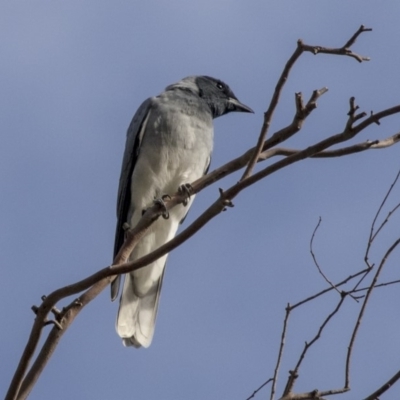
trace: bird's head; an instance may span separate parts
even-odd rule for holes
[[[212,112],[214,118],[221,116],[227,113],[235,111],[238,112],[248,112],[253,113],[254,111],[249,107],[239,101],[228,85],[220,80],[207,76],[195,76],[195,82],[199,90],[199,96],[204,99],[209,106]]]
[[[216,118],[230,112],[236,111],[239,112],[248,112],[253,113],[254,111],[249,107],[240,102],[232,91],[229,86],[220,80],[207,76],[190,76],[173,85],[170,86],[166,89],[176,89],[176,88],[189,90],[195,93],[206,102],[210,108],[213,118]]]

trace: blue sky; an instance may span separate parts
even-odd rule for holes
[[[300,133],[286,145],[297,149],[343,130],[350,96],[355,96],[362,111],[377,111],[398,104],[400,59],[398,36],[399,3],[391,1],[382,6],[371,0],[337,1],[245,1],[231,0],[118,2],[58,1],[3,1],[0,5],[0,95],[2,144],[0,148],[1,222],[0,245],[2,270],[0,356],[3,366],[0,381],[2,392],[7,388],[29,334],[34,315],[29,307],[40,302],[40,296],[88,275],[110,263],[114,239],[116,194],[126,130],[136,109],[145,98],[159,93],[168,85],[188,75],[203,74],[226,80],[240,100],[254,109],[255,115],[232,114],[215,121],[215,146],[212,168],[242,153],[255,143],[277,78],[300,37],[307,43],[340,47],[362,23],[375,30],[360,37],[353,50],[372,59],[363,65],[350,58],[305,54],[293,70],[271,128],[272,132],[288,124],[294,116],[294,93],[302,91],[306,99],[315,88],[330,87]],[[399,147],[329,160],[306,160],[277,173],[238,196],[232,209],[213,220],[203,231],[169,256],[154,341],[149,350],[124,349],[113,328],[118,304],[110,302],[108,289],[81,313],[64,337],[31,395],[31,399],[86,399],[244,399],[273,373],[285,306],[327,287],[311,261],[308,249],[310,236],[320,216],[324,219],[314,247],[326,275],[337,281],[362,268],[370,224],[377,207],[399,168]],[[342,399],[359,398],[372,392],[399,369],[398,309],[399,289],[395,286],[374,292],[353,354],[351,392]],[[342,387],[345,352],[359,305],[348,299],[343,310],[310,353],[297,384],[296,390],[328,389]],[[305,341],[312,339],[324,316],[335,306],[338,297],[334,293],[292,314],[278,389],[280,395],[289,369],[293,368]],[[227,188],[239,178],[237,174],[199,194],[185,224],[193,220],[218,194],[218,187]],[[392,117],[363,133],[356,141],[388,137],[398,131],[400,117]],[[400,235],[394,218],[372,253],[377,263],[387,247]],[[396,279],[396,254],[381,279]],[[400,397],[400,383],[385,398]],[[400,189],[395,189],[390,205],[399,201]],[[255,398],[266,398],[268,389]]]

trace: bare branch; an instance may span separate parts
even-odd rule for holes
[[[332,394],[342,393],[350,390],[349,385],[349,373],[348,364],[351,357],[351,352],[354,344],[356,332],[360,325],[363,311],[364,312],[368,300],[366,296],[353,332],[346,359],[346,376],[344,388],[326,392],[315,391],[307,393],[297,394],[292,392],[295,382],[299,375],[299,368],[302,361],[305,357],[305,353],[309,347],[318,339],[327,321],[326,319],[311,343],[306,343],[296,368],[290,372],[287,384],[282,399],[303,399],[308,398],[313,399]],[[287,323],[290,312],[295,308],[341,285],[350,281],[360,275],[364,275],[370,271],[370,267],[359,272],[336,285],[326,279],[330,287],[292,306],[288,305],[286,311],[283,330],[281,336],[280,348],[277,365],[280,365],[287,328]],[[397,283],[400,283],[400,280],[397,280],[380,284],[376,284],[379,275],[387,259],[391,253],[400,242],[400,237],[388,250],[383,258],[372,282],[368,287],[360,289],[353,288],[348,294],[352,294],[362,291],[366,291],[370,294],[373,288],[381,287]],[[385,391],[400,378],[400,372],[395,375],[373,394],[369,396],[366,400],[372,400]],[[396,177],[386,195],[378,212],[382,209],[399,176],[400,172]],[[313,233],[310,243],[310,250],[313,255],[312,245],[316,232],[320,225],[322,219],[320,219]],[[380,229],[387,223],[387,219],[396,211],[399,205],[396,205],[388,214],[385,220],[379,228]],[[344,299],[343,297],[337,307],[331,315],[337,312]],[[273,387],[276,386],[277,369],[276,367]],[[372,228],[370,238],[373,237],[374,228]],[[273,400],[273,393],[270,399]],[[376,217],[373,224],[375,226]],[[347,292],[342,292],[344,296]]]
[[[384,221],[381,224],[377,230],[373,233],[376,221],[382,209],[392,190],[396,184],[400,176],[400,170],[399,170],[385,197],[380,206],[376,215],[374,219],[371,227],[370,242],[372,243],[384,226],[389,220],[392,214],[400,207],[400,203],[395,206],[392,210],[390,210]]]
[[[299,38],[297,45],[297,47],[287,62],[278,81],[268,108],[264,116],[264,121],[258,140],[257,144],[244,173],[241,180],[247,179],[251,174],[255,166],[262,151],[264,142],[268,132],[273,115],[278,103],[283,87],[287,80],[291,69],[303,52],[311,52],[315,55],[319,53],[350,56],[356,59],[360,62],[369,60],[369,58],[360,56],[352,52],[349,48],[356,40],[361,33],[372,30],[372,29],[361,26],[357,31],[346,43],[342,48],[331,49],[319,46],[312,46],[305,44]],[[302,106],[302,102],[296,102],[297,105],[301,110]],[[320,93],[318,97],[327,91],[324,88],[324,92]],[[306,118],[306,114],[303,119],[304,120]]]
[[[398,238],[387,251],[382,259],[369,288],[368,289],[355,324],[353,332],[351,336],[346,359],[345,378],[345,387],[349,387],[350,383],[350,377],[349,379],[350,369],[350,365],[351,357],[355,341],[364,313],[372,292],[375,286],[379,276],[388,258],[394,249],[398,246],[400,242],[400,238]]]
[[[320,267],[313,250],[313,243],[315,236],[316,233],[322,221],[321,217],[319,217],[319,220],[313,232],[310,242],[310,253],[314,262],[314,263],[318,270],[321,275],[328,284],[340,294],[342,294],[341,293],[333,283],[329,280]]]
[[[364,261],[370,271],[374,265],[369,263],[369,254],[372,244],[379,233],[385,224],[386,224],[390,217],[396,210],[398,206],[391,210],[386,218],[379,228],[375,232],[375,225],[378,218],[389,196],[397,182],[399,178],[400,174],[400,169],[395,178],[380,205],[376,213],[370,228],[370,232],[364,257]],[[353,289],[353,291],[358,288],[368,274],[369,270],[358,282]]]
[[[381,394],[382,395],[384,393],[394,385],[400,378],[400,371],[399,371],[385,383],[378,389],[373,393],[364,399],[365,400],[377,400]]]
[[[351,389],[345,388],[340,388],[342,389],[338,389],[322,391],[314,390],[310,392],[297,394],[291,393],[287,393],[289,394],[285,396],[280,398],[279,400],[327,400],[322,396],[327,396],[344,393],[350,390]]]
[[[339,310],[343,303],[346,296],[342,295],[339,302],[335,308],[325,319],[319,328],[316,335],[310,342],[306,342],[303,350],[296,365],[295,369],[292,372],[291,370],[283,395],[283,398],[293,391],[294,384],[297,378],[299,373],[299,369],[304,358],[306,354],[309,349],[321,336],[322,332],[332,318]],[[349,386],[344,386],[346,390]]]
[[[375,285],[374,288],[379,288],[389,286],[391,285],[400,283],[400,279],[398,280],[394,280],[389,282],[385,282],[378,284]],[[362,291],[366,291],[368,290],[370,286],[366,287],[360,288],[358,288],[354,290],[350,291],[353,293],[362,292]]]
[[[361,62],[365,61],[369,61],[371,59],[368,57],[364,57],[352,52],[349,48],[353,45],[360,34],[364,32],[372,31],[372,28],[365,28],[362,24],[357,31],[346,43],[343,47],[339,48],[330,48],[318,46],[312,46],[304,44],[300,39],[299,42],[299,46],[302,46],[304,51],[312,52],[315,56],[320,53],[338,55],[348,56],[354,58],[358,61]]]
[[[273,400],[275,395],[277,382],[280,366],[282,360],[285,343],[287,328],[288,321],[290,313],[292,309],[289,304],[288,304],[285,310],[285,315],[282,332],[281,335],[281,339],[278,354],[276,365],[274,370],[273,383],[271,389],[271,391],[270,400]]]
[[[272,137],[264,142],[262,150],[263,152],[280,143],[285,141],[300,131],[305,119],[316,107],[316,100],[327,91],[326,87],[315,91],[311,97],[302,113],[298,112],[298,101],[299,94],[295,94],[296,110],[297,110],[291,123],[286,127],[274,133]],[[220,167],[209,173],[205,176],[194,182],[195,186],[199,185],[199,191],[234,172],[239,170],[248,164],[250,159],[256,150],[256,147],[253,147],[240,156]]]
[[[245,399],[248,400],[249,400],[255,397],[256,394],[264,387],[269,383],[274,380],[272,379],[274,378],[270,378],[267,380],[260,386],[255,390],[254,391],[248,398]]]
[[[333,150],[326,150],[316,154],[310,158],[329,158],[345,156],[353,154],[372,149],[381,149],[389,147],[399,142],[400,140],[400,132],[385,139],[361,142],[357,144]],[[274,148],[272,149],[263,151],[260,155],[259,161],[265,160],[275,156],[289,156],[297,153],[301,150],[296,149],[282,148]]]
[[[80,298],[75,300],[61,311],[58,321],[58,326],[54,326],[48,335],[48,336],[39,353],[22,383],[17,399],[20,400],[24,400],[27,398],[52,355],[64,333],[66,332],[67,328],[73,321],[80,311],[88,302],[82,302]],[[108,285],[107,281],[104,287]]]
[[[398,105],[381,111],[375,114],[370,115],[370,116],[353,128],[358,134],[361,130],[363,130],[372,124],[377,124],[375,123],[380,122],[381,119],[391,115],[393,115],[400,112],[400,105]]]
[[[294,309],[325,294],[334,289],[331,286],[327,288],[313,295],[312,295],[305,299],[300,301],[297,303],[291,306],[291,309]],[[339,287],[345,284],[359,276],[366,273],[369,269],[365,269],[363,270],[358,272],[354,274],[349,276],[346,279],[334,285],[337,287]]]
[[[360,27],[355,33],[343,47],[345,49],[350,47],[355,43],[359,35],[364,32],[368,32],[372,31],[372,28],[367,28],[363,25],[360,26]]]
[[[280,96],[282,92],[283,87],[287,80],[291,69],[297,60],[300,56],[302,52],[300,47],[298,46],[292,55],[287,62],[278,81],[268,108],[264,115],[264,121],[258,140],[257,144],[244,173],[242,176],[241,180],[248,178],[251,174],[254,167],[262,150],[263,145],[268,132],[273,115],[279,101]]]
[[[149,208],[135,227],[127,232],[127,239],[117,255],[112,266],[107,267],[82,280],[54,291],[43,300],[40,306],[34,308],[36,317],[27,343],[7,394],[6,400],[25,399],[28,395],[55,349],[60,339],[82,309],[92,300],[119,274],[130,272],[145,266],[171,251],[183,243],[196,233],[212,219],[232,204],[232,200],[242,191],[278,170],[310,157],[325,157],[343,155],[372,148],[384,148],[400,141],[400,133],[382,141],[366,142],[345,148],[334,150],[326,150],[332,146],[353,138],[373,123],[379,123],[380,119],[400,112],[400,105],[370,115],[367,119],[365,113],[358,113],[354,98],[350,98],[350,107],[349,116],[342,132],[331,136],[303,150],[270,149],[291,137],[301,129],[305,120],[316,107],[317,101],[328,89],[324,88],[314,91],[305,107],[301,93],[296,93],[295,97],[296,113],[290,125],[278,131],[267,140],[265,140],[274,111],[278,103],[284,85],[295,62],[304,51],[311,51],[315,54],[321,53],[343,55],[355,58],[360,62],[368,59],[349,50],[361,33],[370,30],[361,26],[342,48],[332,49],[316,46],[309,46],[299,41],[296,49],[287,63],[278,81],[259,136],[257,145],[242,155],[193,183],[193,193],[195,194],[220,179],[246,166],[246,169],[240,181],[226,190],[220,192],[218,199],[188,227],[173,239],[153,252],[133,262],[126,262],[135,246],[147,232],[150,226],[163,212],[157,204]],[[279,154],[279,151],[286,152],[287,157],[268,166],[252,175],[255,164],[259,161]],[[28,372],[28,367],[36,350],[44,327],[50,323],[54,324],[44,344]],[[165,203],[168,211],[185,200],[185,194],[176,193]],[[83,293],[60,312],[54,308],[60,300],[79,293]],[[285,324],[274,377],[273,392],[274,392],[284,345],[286,326]],[[331,287],[290,307],[290,310],[331,290]],[[337,287],[366,272],[364,270],[347,278],[335,286]],[[318,336],[333,314],[333,312],[319,329]],[[55,321],[49,321],[48,316],[52,311],[55,316]],[[347,371],[351,352],[353,341],[349,347]],[[367,291],[367,300],[374,285]],[[302,359],[301,357],[295,372],[295,376]],[[313,395],[324,396],[323,391]],[[354,339],[357,332],[357,325],[353,333]],[[307,348],[315,342],[316,336]],[[360,315],[358,323],[362,320]]]

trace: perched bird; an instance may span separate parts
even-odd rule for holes
[[[166,88],[164,92],[143,102],[134,116],[128,129],[118,192],[117,216],[118,220],[116,229],[114,257],[124,242],[124,232],[127,226],[133,227],[137,224],[145,209],[153,205],[154,199],[161,199],[163,195],[176,193],[178,189],[184,187],[204,175],[209,167],[213,143],[213,119],[232,111],[253,112],[250,108],[239,101],[229,87],[221,81],[207,76],[189,76]],[[116,329],[125,346],[148,347],[152,340],[167,254],[156,261],[149,265],[126,275],[120,302],[116,325]],[[170,210],[168,219],[159,218],[152,226],[133,251],[129,260],[135,260],[153,251],[174,237],[179,226],[185,217],[195,196],[191,195],[186,205],[180,204]],[[111,284],[111,296],[113,301],[118,295],[121,275]]]

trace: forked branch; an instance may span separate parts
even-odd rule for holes
[[[370,273],[373,267],[367,267],[349,276],[340,282],[334,283],[324,276],[329,286],[327,288],[292,305],[288,304],[285,310],[285,314],[277,359],[270,396],[271,400],[275,398],[276,387],[284,351],[289,319],[292,312],[296,309],[334,290],[339,292],[340,297],[334,309],[323,321],[317,330],[316,334],[311,340],[306,343],[294,368],[289,372],[289,376],[284,390],[280,400],[320,399],[333,394],[340,394],[350,390],[350,363],[355,342],[361,325],[362,319],[369,302],[372,291],[376,288],[400,283],[400,279],[377,284],[378,279],[391,254],[400,244],[400,238],[398,238],[387,250],[380,262],[368,286],[360,289],[358,288],[359,282],[357,279],[361,276],[365,277]],[[366,292],[361,307],[353,328],[349,345],[347,349],[344,384],[342,388],[326,390],[324,391],[315,390],[304,393],[296,393],[294,389],[295,384],[300,374],[300,367],[309,350],[321,337],[322,333],[327,327],[331,319],[339,312],[343,305],[345,298],[350,295],[355,298],[357,293],[362,292]],[[371,225],[371,230],[367,244],[367,249],[371,249],[372,238],[386,226],[393,214],[400,208],[399,203],[390,210],[382,223],[376,228],[377,219],[400,177],[400,171],[399,171],[380,205]],[[398,372],[373,393],[365,398],[365,400],[375,400],[380,395],[388,390],[396,382],[400,379],[400,372]],[[338,288],[355,281],[351,289],[339,291]],[[320,220],[312,235],[311,242],[312,242],[319,226]],[[311,251],[314,262],[316,257]],[[322,267],[318,266],[319,274]]]
[[[316,107],[318,98],[326,92],[326,88],[314,91],[308,102],[304,105],[301,93],[295,95],[296,112],[291,123],[286,127],[274,133],[269,139],[265,140],[275,110],[292,67],[303,52],[311,51],[315,54],[321,53],[350,56],[360,61],[366,61],[366,57],[358,56],[349,49],[361,33],[371,29],[361,27],[347,42],[344,46],[338,49],[331,49],[319,46],[310,46],[299,41],[296,49],[288,61],[279,79],[265,116],[263,125],[255,147],[246,151],[243,155],[219,168],[192,184],[194,193],[198,193],[207,186],[240,169],[246,167],[242,177],[238,183],[221,192],[213,204],[179,235],[153,252],[133,262],[127,262],[132,251],[153,223],[163,213],[158,205],[148,209],[136,226],[128,232],[126,241],[117,255],[112,266],[107,267],[80,281],[56,290],[46,297],[40,306],[35,309],[36,316],[29,339],[9,389],[6,399],[11,400],[26,398],[43,370],[62,336],[83,308],[101,292],[117,275],[133,271],[145,266],[171,251],[183,243],[196,233],[212,219],[232,204],[232,200],[244,190],[279,170],[309,157],[322,157],[337,156],[341,150],[343,155],[371,148],[381,148],[385,146],[378,147],[378,141],[359,145],[349,151],[350,147],[337,150],[327,150],[332,146],[349,140],[357,135],[373,123],[379,123],[380,119],[400,112],[400,105],[384,110],[368,117],[363,113],[358,113],[353,98],[350,102],[350,112],[342,132],[330,136],[307,148],[292,151],[272,148],[288,139],[298,132],[306,119]],[[38,345],[43,328],[48,323],[48,315],[60,300],[75,294],[80,294],[78,298],[62,309],[56,317],[54,325],[38,354],[29,371],[27,371]],[[266,160],[279,152],[286,151],[285,158],[274,163],[253,174],[254,165],[259,161]],[[185,200],[185,194],[176,193],[165,203],[168,211]],[[388,145],[398,143],[399,138],[393,136],[391,144],[386,140]]]

